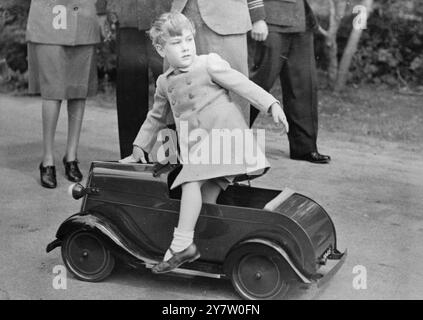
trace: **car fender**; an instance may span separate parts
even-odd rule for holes
[[[121,231],[117,228],[105,217],[99,217],[86,211],[85,213],[76,214],[68,218],[58,229],[56,236],[59,241],[63,240],[66,235],[79,229],[82,230],[91,230],[99,233],[116,246],[137,259],[150,264],[158,262],[153,259],[141,249],[137,246],[129,241]],[[109,248],[113,250],[117,248]]]
[[[281,246],[274,242],[270,240],[262,238],[252,238],[244,240],[239,243],[233,248],[232,248],[227,256],[227,259],[225,259],[224,268],[226,274],[229,274],[229,267],[231,263],[230,258],[231,254],[235,252],[239,248],[244,245],[253,243],[267,246],[273,249],[280,254],[280,255],[287,263],[295,274],[302,282],[307,284],[311,284],[312,282],[305,274],[298,269],[286,251]]]

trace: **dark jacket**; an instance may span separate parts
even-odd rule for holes
[[[146,30],[150,29],[152,22],[162,13],[170,11],[172,0],[98,0],[97,7],[101,13],[113,13],[117,16],[120,28],[137,28],[140,30]]]
[[[291,28],[295,28],[301,25],[306,25],[306,29],[316,29],[318,25],[316,18],[311,8],[306,0],[263,0],[264,4],[265,12],[265,16],[264,20],[269,24],[278,26]],[[305,3],[304,4],[304,10],[298,10],[298,6],[302,5],[301,2]]]
[[[197,1],[201,17],[209,28],[218,34],[223,35],[246,34],[251,28],[251,22],[247,0],[174,0],[172,6],[172,10],[182,12],[183,8],[187,5],[188,1]]]
[[[96,4],[96,0],[87,0],[83,1],[75,0],[32,0],[29,13],[26,34],[26,40],[30,42],[46,44],[69,45],[71,46],[93,44],[100,42],[100,27],[97,19]],[[57,19],[63,15],[64,19]],[[57,27],[59,22],[60,28]]]

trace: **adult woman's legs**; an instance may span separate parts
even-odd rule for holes
[[[86,99],[72,99],[68,101],[68,107],[67,105],[68,113],[68,131],[67,142],[66,153],[65,157],[68,162],[73,161],[77,158],[77,152],[82,124],[84,113]]]
[[[72,182],[78,182],[82,180],[83,176],[79,169],[78,165],[77,156],[77,151],[82,124],[85,107],[85,99],[69,99],[68,102],[68,135],[67,142],[66,153],[63,159],[63,163],[65,167],[65,174],[68,180]]]
[[[54,165],[54,158],[53,153],[54,139],[57,125],[58,117],[60,112],[61,100],[49,100],[43,99],[42,104],[42,111],[43,133],[43,161],[42,163],[44,167]]]
[[[40,174],[40,181],[42,186],[46,188],[55,188],[57,185],[56,176],[56,172],[54,164],[53,145],[54,147],[54,138],[57,125],[57,122],[60,111],[61,100],[49,100],[43,99],[42,104],[42,112],[43,134],[43,159],[39,166]]]
[[[60,112],[61,100],[43,100],[42,107],[43,131],[43,166],[54,165],[53,147],[58,118]],[[66,157],[67,161],[72,161],[76,159],[77,151],[85,107],[85,99],[73,99],[68,101],[68,137],[66,151]]]

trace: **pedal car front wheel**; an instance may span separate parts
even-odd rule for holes
[[[109,249],[105,247],[102,240],[96,233],[82,230],[78,230],[67,235],[63,242],[61,250],[63,260],[67,268],[77,279],[85,281],[96,282],[101,281],[111,274],[115,264],[115,260]]]
[[[286,270],[286,263],[277,251],[267,246],[259,244],[247,244],[236,250],[231,258],[233,262],[231,270],[231,277],[232,283],[235,289],[242,298],[247,300],[282,299],[289,289],[289,283],[285,280]]]

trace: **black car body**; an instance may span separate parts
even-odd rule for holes
[[[320,282],[338,270],[347,255],[338,251],[334,224],[325,210],[310,198],[295,192],[266,189],[235,183],[220,194],[216,204],[204,204],[197,223],[194,240],[201,253],[201,259],[183,265],[174,272],[213,277],[224,277],[230,279],[240,296],[247,299],[270,299],[282,297],[291,282],[311,284]],[[57,231],[57,239],[48,245],[47,252],[61,245],[63,259],[68,269],[80,280],[101,281],[112,271],[115,257],[133,266],[150,267],[161,260],[172,239],[173,230],[177,223],[179,214],[181,189],[169,190],[170,186],[180,170],[180,165],[124,164],[113,162],[92,162],[86,188],[77,184],[73,189],[74,198],[83,197],[81,211],[65,220]]]

